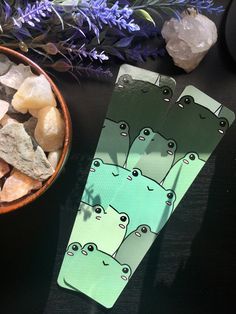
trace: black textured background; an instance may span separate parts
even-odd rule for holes
[[[126,287],[113,309],[107,310],[79,294],[75,294],[59,288],[56,283],[56,279],[75,216],[78,203],[82,194],[88,171],[88,167],[94,151],[112,91],[112,84],[89,80],[82,80],[80,86],[68,76],[58,75],[56,81],[67,101],[73,122],[73,143],[70,157],[61,176],[45,195],[31,205],[10,214],[0,216],[0,314],[43,314],[98,314],[108,312],[112,314],[212,314],[219,313],[230,314],[236,313],[235,299],[236,295],[236,204],[236,122],[230,129],[197,178],[184,199],[180,204],[170,220]],[[176,99],[186,85],[194,85],[223,104],[236,111],[236,67],[226,49],[224,33],[225,18],[226,14],[212,17],[217,24],[219,31],[219,41],[195,71],[190,74],[185,74],[174,66],[168,57],[141,65],[142,67],[174,77],[177,82]],[[214,1],[218,4],[228,5],[230,1]],[[113,70],[116,75],[119,66]]]

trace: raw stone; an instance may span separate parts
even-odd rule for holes
[[[6,180],[3,187],[2,191],[0,193],[0,201],[3,202],[10,202],[20,198],[28,194],[33,190],[36,190],[41,188],[42,186],[42,182],[40,182],[29,177],[19,171],[15,169],[14,168],[10,175]]]
[[[0,54],[0,76],[1,76],[8,72],[9,69],[12,64],[12,63],[9,59],[8,57],[3,54]]]
[[[0,178],[1,178],[7,174],[10,170],[10,167],[9,166],[4,160],[0,159]]]
[[[54,172],[54,170],[47,159],[45,154],[41,147],[37,146],[35,150],[32,141],[30,137],[25,130],[23,125],[19,123],[13,123],[7,124],[0,130],[0,158],[1,158],[25,174],[32,178],[40,181],[44,181],[50,177]]]
[[[33,117],[31,117],[31,118],[24,122],[24,127],[29,136],[32,136],[30,137],[34,138],[34,133],[37,123],[37,119]]]
[[[47,106],[51,106],[56,107],[56,100],[52,90],[49,82],[44,75],[38,75],[40,76],[29,77],[25,79],[18,90],[15,94],[12,100],[12,104],[14,109],[22,113],[26,113],[30,109],[39,110]]]
[[[56,107],[49,106],[40,110],[38,114],[38,122],[35,131],[34,135],[37,142],[42,147],[44,151],[48,152],[52,152],[62,148],[64,140],[65,132],[65,124],[60,112]]]
[[[186,72],[190,72],[197,67],[208,51],[217,40],[217,29],[215,24],[210,19],[205,16],[201,14],[197,14],[194,9],[188,11],[188,13],[183,13],[181,19],[172,18],[164,23],[161,33],[166,42],[166,48],[169,54],[173,59],[174,63],[179,67],[184,69]]]
[[[61,150],[57,150],[57,151],[50,152],[48,155],[48,160],[52,166],[54,170],[55,169],[56,169],[57,166],[59,162],[61,155],[62,151]]]
[[[7,73],[1,76],[0,77],[0,81],[3,85],[7,86],[16,90],[18,90],[21,85],[26,78],[35,76],[32,72],[30,66],[25,66],[24,64],[20,64],[18,65],[12,65]]]
[[[7,112],[9,108],[9,103],[3,100],[0,100],[0,120],[2,119]]]

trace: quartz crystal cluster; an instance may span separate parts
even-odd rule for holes
[[[210,19],[203,15],[198,13],[194,10],[190,10],[183,13],[181,19],[172,18],[164,23],[162,30],[162,35],[166,42],[166,48],[170,56],[173,58],[174,62],[178,67],[183,68],[186,72],[190,72],[195,69],[204,57],[210,48],[214,45],[217,40],[217,30],[215,24]]]
[[[10,202],[18,199],[41,188],[43,184],[54,172],[59,161],[64,140],[65,132],[65,125],[60,111],[57,107],[57,103],[50,84],[47,80],[44,75],[36,75],[31,72],[31,68],[22,64],[17,65],[13,63],[4,55],[0,55],[0,203]]]

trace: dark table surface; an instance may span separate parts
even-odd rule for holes
[[[236,186],[236,122],[232,126],[203,169],[152,247],[142,262],[113,308],[108,311],[80,294],[74,294],[59,288],[56,283],[57,276],[87,176],[89,164],[94,152],[113,87],[111,83],[107,83],[85,79],[78,85],[72,78],[58,74],[56,82],[63,92],[70,110],[73,124],[73,140],[71,154],[63,172],[54,185],[39,199],[32,204],[13,213],[0,216],[0,313],[52,314],[63,313],[98,314],[102,313],[121,314],[125,313],[134,314],[191,314],[236,313],[235,299],[236,295],[236,208],[235,204]],[[225,47],[224,34],[225,14],[212,17],[218,26],[219,32],[218,42],[195,71],[188,75],[173,66],[172,61],[167,57],[154,61],[150,61],[139,66],[164,74],[173,76],[177,82],[176,98],[186,85],[192,84],[236,112],[236,68]],[[215,1],[227,5],[230,1]],[[118,67],[113,70],[116,76]]]

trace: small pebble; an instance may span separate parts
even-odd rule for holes
[[[5,116],[0,120],[0,125],[3,126],[8,125],[6,124],[17,123],[19,122],[17,121],[16,120],[11,118],[8,114],[3,115]]]
[[[0,77],[0,82],[6,86],[7,86],[16,90],[18,90],[21,85],[26,78],[34,76],[34,75],[31,70],[30,66],[25,66],[24,64],[21,64],[17,65],[12,65],[7,73],[1,76]]]
[[[0,159],[0,178],[2,178],[4,176],[9,172],[10,172],[10,168],[8,164],[2,159]]]
[[[25,79],[16,93],[13,97],[12,104],[14,109],[22,113],[26,113],[29,109],[38,110],[43,108],[47,106],[51,106],[56,107],[56,102],[55,97],[52,91],[50,84],[43,74],[39,76],[29,77]]]
[[[12,63],[6,55],[2,54],[0,54],[0,76],[1,76],[8,72],[9,69],[12,64]]]
[[[28,194],[33,190],[36,190],[41,188],[42,187],[42,183],[29,177],[26,175],[15,169],[12,170],[10,177],[7,178],[5,182],[2,190],[0,193],[0,201],[5,202],[10,202],[18,199]]]
[[[60,149],[63,145],[65,133],[65,125],[60,112],[57,108],[53,107],[45,107],[39,111],[38,116],[38,122],[35,131],[34,135],[36,140],[43,150],[47,152],[52,152]]]
[[[9,108],[9,103],[3,100],[0,100],[0,120],[2,119],[7,112]]]
[[[34,137],[34,133],[37,123],[37,119],[33,117],[30,118],[30,119],[25,122],[24,123],[24,127],[26,131],[28,134],[29,135],[32,137]]]
[[[61,156],[61,150],[57,150],[57,151],[50,152],[48,155],[48,160],[53,168],[55,170],[57,166]]]

